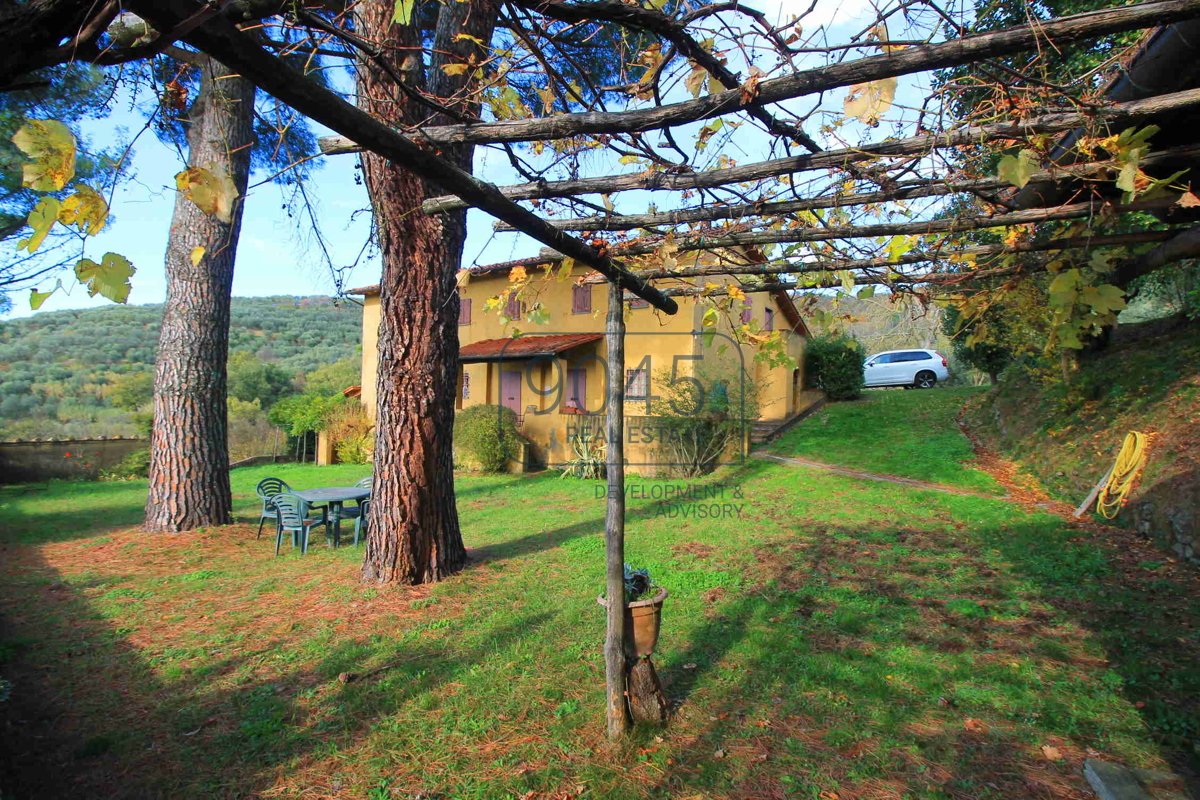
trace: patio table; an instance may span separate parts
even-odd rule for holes
[[[359,501],[370,496],[370,490],[362,487],[349,486],[347,487],[331,487],[294,491],[295,494],[311,505],[328,505],[334,528],[334,543],[335,547],[340,545],[340,529],[341,513],[344,503],[351,501]]]

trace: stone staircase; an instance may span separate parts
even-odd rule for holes
[[[776,438],[796,424],[822,408],[825,403],[824,395],[820,393],[815,393],[816,395],[809,404],[800,412],[784,420],[760,420],[753,423],[750,435],[751,446],[758,447]]]

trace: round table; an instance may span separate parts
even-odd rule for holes
[[[360,501],[369,497],[371,491],[367,488],[352,486],[348,487],[329,487],[297,491],[293,493],[311,505],[328,505],[334,528],[334,545],[338,546],[340,542],[340,531],[341,511],[344,503],[351,501]]]

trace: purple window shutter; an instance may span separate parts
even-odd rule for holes
[[[509,298],[505,307],[505,316],[512,320],[521,318],[521,302],[518,296],[514,292]]]
[[[591,313],[592,309],[592,285],[577,285],[573,287],[573,296],[572,311],[577,314],[584,313]]]
[[[471,299],[467,298],[460,298],[460,310],[459,325],[467,325],[471,324],[471,312],[472,310]]]
[[[764,311],[764,331],[774,331],[774,317],[775,313],[773,309],[767,308]]]
[[[748,298],[743,301],[743,309],[741,313],[741,324],[748,324],[751,320],[753,311],[752,310],[752,301]]]

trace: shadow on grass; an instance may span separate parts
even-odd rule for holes
[[[1129,543],[1100,541],[1048,519],[943,535],[897,527],[870,529],[820,525],[820,539],[790,548],[785,539],[765,544],[756,555],[762,568],[756,587],[715,609],[688,634],[691,643],[660,670],[669,697],[681,706],[662,746],[655,731],[640,731],[638,743],[671,765],[649,796],[689,795],[701,790],[738,798],[809,797],[995,797],[1084,798],[1080,764],[1093,746],[1104,758],[1151,732],[1159,754],[1196,789],[1196,743],[1200,730],[1200,637],[1194,636],[1194,620],[1200,617],[1200,583],[1190,569],[1148,579],[1123,550]],[[954,558],[928,562],[926,553],[941,549]],[[903,553],[896,561],[878,557],[887,550]]]
[[[419,628],[383,646],[347,639],[328,649],[314,662],[268,674],[254,667],[274,653],[277,643],[268,639],[236,647],[230,655],[205,661],[199,668],[165,683],[155,674],[158,669],[129,641],[128,630],[108,620],[80,593],[87,582],[54,581],[41,587],[37,609],[17,612],[37,615],[38,640],[20,638],[9,615],[17,606],[0,594],[0,673],[13,685],[0,726],[0,784],[6,797],[25,799],[77,797],[99,798],[252,797],[280,780],[280,768],[349,747],[397,709],[475,671],[495,652],[521,648],[520,641],[538,636],[550,613],[520,614],[467,647],[456,645],[453,652],[423,639]],[[322,694],[324,713],[313,713],[306,700]],[[366,675],[361,681],[339,679],[346,673]],[[33,566],[52,572],[44,562]]]

